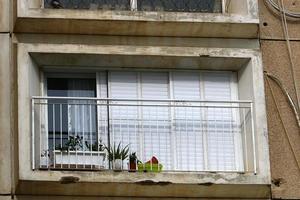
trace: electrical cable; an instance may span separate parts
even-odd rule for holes
[[[290,136],[289,136],[285,123],[283,122],[283,118],[279,109],[278,102],[276,100],[273,89],[272,88],[270,82],[268,78],[269,77],[267,74],[266,81],[270,89],[273,100],[275,104],[276,109],[279,115],[280,121],[283,127],[285,135],[289,144],[291,150],[293,154],[293,156],[296,162],[299,171],[300,173],[300,163],[296,155],[296,153],[293,147]]]
[[[264,2],[267,6],[268,8],[272,9],[272,11],[278,12],[276,13],[279,17],[280,16],[279,13],[281,12],[281,8],[280,8],[279,4],[275,3],[274,0],[265,0]],[[300,12],[294,12],[287,10],[285,12],[287,17],[291,20],[300,21]]]
[[[293,82],[294,87],[297,101],[298,107],[298,112],[300,111],[300,107],[299,109],[300,104],[299,93],[297,81],[295,75],[296,75],[295,64],[292,55],[292,49],[291,47],[289,34],[287,22],[286,14],[283,2],[283,0],[281,0],[281,6],[280,8],[282,12],[281,11],[282,24],[284,32],[285,39],[287,44],[289,60],[291,65],[291,70],[292,74]]]
[[[273,75],[265,71],[266,80],[271,92],[272,97],[276,107],[276,109],[279,115],[280,121],[283,127],[285,135],[287,139],[297,165],[299,171],[300,173],[300,164],[295,151],[292,144],[291,139],[288,133],[286,125],[283,121],[283,117],[279,109],[279,106],[277,101],[272,87],[271,86],[269,79],[273,80],[279,87],[288,100],[289,104],[292,109],[296,119],[298,127],[298,134],[300,129],[300,119],[299,115],[300,109],[300,104],[296,78],[295,77],[295,65],[292,54],[292,50],[290,42],[290,39],[287,21],[300,21],[300,12],[292,12],[285,9],[284,5],[283,0],[278,0],[278,4],[271,0],[265,0],[264,2],[267,6],[273,13],[278,15],[281,19],[284,35],[286,41],[291,69],[292,72],[293,84],[295,90],[297,101],[297,107],[288,91],[284,86],[280,80],[280,79]]]
[[[299,113],[300,109],[300,99],[299,90],[297,82],[295,75],[296,74],[295,65],[292,54],[292,50],[290,40],[289,32],[287,23],[288,19],[293,20],[299,20],[300,22],[300,13],[298,12],[292,12],[288,10],[285,9],[284,5],[283,0],[278,0],[278,4],[273,1],[275,0],[265,0],[264,3],[271,9],[278,11],[281,14],[275,13],[281,17],[281,21],[283,29],[284,35],[287,45],[289,59],[292,73],[293,83],[297,100],[297,110]]]
[[[297,110],[296,104],[294,102],[291,96],[288,91],[284,86],[280,80],[280,79],[275,76],[274,75],[269,73],[265,71],[264,73],[267,77],[268,78],[269,78],[275,82],[279,87],[283,93],[286,97],[288,101],[290,106],[292,109],[294,114],[297,121],[298,126],[300,129],[300,119],[299,112]]]

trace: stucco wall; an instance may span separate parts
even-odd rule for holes
[[[300,199],[300,170],[296,160],[300,161],[300,136],[294,115],[285,97],[276,84],[270,80],[271,88],[273,89],[274,99],[267,81],[266,83],[266,95],[269,137],[271,170],[271,174],[273,182],[272,187],[272,195],[274,198],[293,199]],[[281,18],[274,15],[266,8],[262,1],[260,1],[260,30],[264,69],[268,72],[273,74],[279,78],[290,93],[295,102],[296,98],[293,82],[291,66],[289,59],[286,42],[284,39]],[[292,52],[296,70],[295,77],[299,89],[300,77],[300,23],[290,22],[288,24],[290,36],[294,41],[291,42]],[[293,11],[300,11],[300,1],[290,0],[284,0],[285,7]],[[279,112],[276,107],[275,99],[279,108]],[[279,113],[282,117],[283,124],[282,124]],[[286,133],[284,129],[286,127]]]
[[[284,125],[287,131],[287,136],[286,134],[273,98],[269,85],[265,83],[266,87],[267,113],[268,119],[269,142],[270,148],[271,174],[273,182],[272,189],[272,196],[278,198],[300,198],[300,170],[297,165],[295,157],[300,161],[300,139],[299,130],[293,113],[282,93],[274,82],[270,81],[271,85],[273,89],[275,98],[279,107],[279,110],[282,116]],[[265,70],[277,76],[283,83],[295,100],[295,93],[292,81],[292,77],[288,59],[287,51],[285,42],[271,41],[262,41],[263,58]],[[299,67],[300,61],[300,42],[293,42],[292,45],[295,53],[296,63]],[[300,75],[300,71],[298,66],[296,76],[299,81]],[[293,153],[294,150],[295,156]]]
[[[264,1],[265,0],[259,0],[259,7],[260,13],[259,11],[260,21],[260,35],[261,39],[283,39],[284,37],[283,30],[281,27],[282,22],[281,21],[280,15],[278,16],[274,15],[269,8],[265,6]],[[299,23],[293,22],[294,23],[289,23],[289,34],[291,39],[296,40],[300,40],[300,28]],[[285,8],[291,11],[300,12],[300,1],[298,0],[284,0],[283,3],[284,1]]]

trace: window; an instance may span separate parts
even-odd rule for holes
[[[200,0],[202,1],[196,0],[137,0],[138,10],[151,11],[159,11],[180,12],[208,12],[206,13],[222,12],[222,1],[220,0]]]
[[[63,147],[67,142],[70,136],[76,136],[83,137],[83,141],[88,141],[92,140],[93,142],[97,140],[96,127],[96,110],[94,105],[92,108],[92,113],[88,113],[90,111],[83,106],[76,106],[76,103],[80,104],[84,103],[88,103],[88,101],[84,102],[83,101],[55,99],[55,100],[50,99],[48,102],[48,147],[51,149],[55,149],[57,150]],[[96,83],[95,79],[73,78],[52,78],[48,77],[47,80],[47,95],[55,97],[96,97]],[[91,128],[89,131],[87,128],[91,122]]]
[[[128,144],[131,152],[137,152],[138,158],[144,162],[155,156],[162,162],[165,170],[190,171],[236,171],[243,170],[241,139],[240,113],[237,107],[230,108],[226,105],[235,105],[229,102],[238,100],[237,91],[236,74],[232,72],[186,71],[168,71],[164,72],[136,71],[103,71],[85,78],[73,76],[64,76],[52,74],[47,74],[47,95],[58,98],[48,100],[47,114],[48,122],[48,130],[46,135],[41,136],[42,149],[48,149],[54,151],[62,149],[71,137],[81,137],[82,145],[75,150],[84,152],[91,150],[93,144],[99,145],[100,141],[105,145],[116,143],[124,146]],[[68,99],[58,99],[60,97],[71,97]],[[79,97],[93,98],[83,100]],[[91,164],[88,160],[83,164]],[[124,168],[128,165],[124,162]],[[97,96],[97,100],[92,99]]]
[[[198,1],[200,0],[54,0],[44,0],[44,8],[55,8],[78,9],[92,9],[115,10],[127,10],[150,11],[155,11],[178,12],[206,12],[211,13],[215,12],[216,13],[222,12],[222,0],[204,0]]]

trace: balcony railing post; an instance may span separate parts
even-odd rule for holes
[[[137,11],[137,1],[139,0],[130,0],[130,7],[131,11]]]
[[[251,107],[251,118],[252,138],[253,154],[253,160],[254,174],[257,174],[257,162],[256,158],[257,160],[256,155],[256,142],[255,131],[254,116],[253,102],[250,103]]]
[[[226,12],[226,4],[227,0],[222,0],[222,6],[221,4],[222,8],[222,13],[225,14]]]
[[[32,157],[32,170],[35,170],[35,145],[34,147],[35,139],[35,123],[34,108],[35,102],[33,98],[31,100],[31,120],[32,118],[31,123],[31,139],[32,145],[31,143]]]

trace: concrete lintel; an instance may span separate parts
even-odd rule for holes
[[[213,38],[201,38],[185,37],[181,38],[175,37],[146,37],[124,36],[85,35],[55,34],[21,34],[14,34],[14,39],[16,43],[27,43],[56,44],[74,44],[97,45],[109,45],[150,46],[165,46],[174,47],[178,46],[183,48],[188,47],[227,48],[252,49],[260,49],[259,39],[235,39]]]
[[[79,54],[90,54],[113,55],[137,55],[142,56],[146,55],[151,56],[160,56],[189,57],[205,57],[209,56],[211,57],[244,58],[250,58],[254,56],[260,56],[260,50],[247,49],[227,48],[214,48],[192,47],[179,47],[157,46],[145,46],[123,45],[88,45],[66,44],[31,44],[19,43],[18,46],[22,48],[26,49],[27,53],[66,53],[70,54],[74,53]]]

